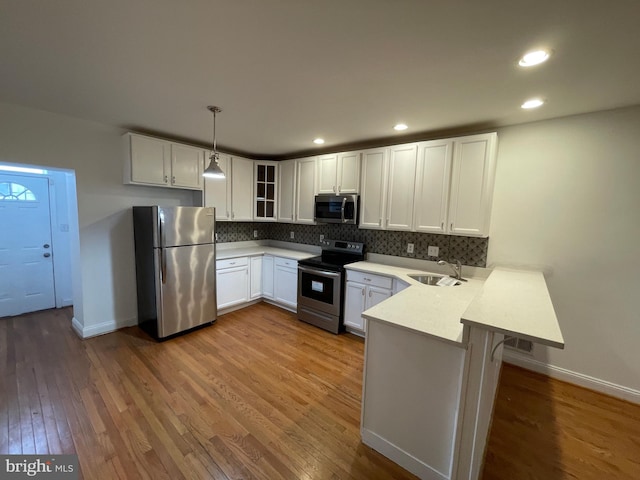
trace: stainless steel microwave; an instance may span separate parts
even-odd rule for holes
[[[359,195],[345,195],[321,194],[315,196],[314,218],[317,223],[325,223],[357,224],[358,220]]]

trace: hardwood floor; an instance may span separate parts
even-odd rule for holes
[[[403,479],[416,478],[360,442],[359,433],[363,341],[352,335],[335,336],[296,320],[294,315],[264,303],[222,316],[217,324],[162,343],[151,340],[136,327],[83,341],[71,331],[71,309],[45,311],[18,317],[0,319],[0,453],[78,453],[84,479],[236,479]],[[504,365],[484,472],[484,479],[640,479],[640,407],[506,365]]]
[[[585,480],[640,479],[640,405],[633,404],[507,364],[503,365],[485,463],[483,480],[557,480],[574,479]]]
[[[364,342],[351,334],[336,336],[298,321],[293,314],[263,303],[222,316],[215,325],[158,344],[135,327],[83,341],[71,331],[71,310],[54,310],[0,320],[0,453],[78,453],[83,479],[139,478],[170,479],[411,479],[412,475],[360,442],[359,427]]]

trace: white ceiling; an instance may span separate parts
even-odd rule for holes
[[[630,105],[640,104],[640,2],[636,0],[475,0],[187,0],[56,0],[0,0],[0,102],[19,104],[121,127],[204,144],[211,143],[212,116],[205,106],[213,104],[224,109],[218,118],[218,142],[222,147],[256,156],[281,156],[312,149],[315,136],[327,138],[323,148],[396,136],[391,127],[400,120],[410,125],[407,135],[452,130],[469,131]],[[527,71],[516,66],[517,58],[534,47],[550,47],[556,52],[546,64]],[[519,106],[525,99],[542,95],[549,103],[535,111],[522,111]]]

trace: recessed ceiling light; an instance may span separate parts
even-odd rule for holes
[[[398,123],[392,128],[397,131],[402,131],[407,129],[408,127],[406,124],[402,123]]]
[[[537,65],[542,63],[546,61],[550,56],[552,52],[545,50],[536,50],[527,53],[518,61],[519,65],[523,67],[528,67]]]
[[[521,106],[521,108],[526,109],[532,109],[537,108],[544,104],[545,102],[544,100],[537,98],[533,98],[535,99],[530,99],[524,102]]]
[[[321,145],[325,143],[325,140],[321,138],[317,138],[313,140],[313,143],[317,145]]]

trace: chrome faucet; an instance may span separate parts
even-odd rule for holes
[[[455,261],[455,265],[446,261],[442,260],[438,261],[437,264],[440,265],[444,266],[445,265],[449,267],[454,273],[454,278],[461,281],[466,281],[466,280],[462,278],[462,265],[460,261],[456,259]]]

